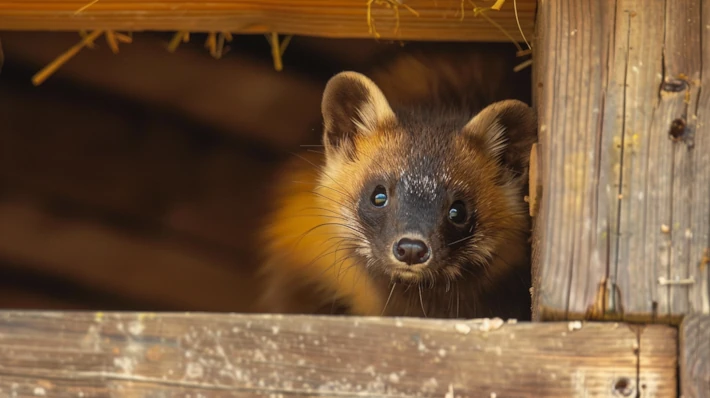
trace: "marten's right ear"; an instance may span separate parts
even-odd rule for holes
[[[359,73],[353,72],[341,72],[330,79],[325,88],[321,106],[324,123],[323,143],[328,156],[338,152],[350,157],[353,153],[355,137],[359,134],[373,134],[383,123],[394,120],[395,116],[383,93],[372,80]]]

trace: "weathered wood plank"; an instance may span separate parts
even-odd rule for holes
[[[0,389],[1,394],[93,397],[119,394],[123,396],[199,393],[203,396],[254,396],[259,395],[318,396],[537,397],[632,396],[639,379],[647,397],[665,397],[676,388],[676,329],[661,325],[647,326],[642,332],[618,323],[546,323],[504,324],[495,320],[462,321],[382,318],[251,315],[108,313],[3,312],[0,316]]]
[[[89,0],[59,1],[16,0],[12,1],[0,1],[0,30],[73,30],[92,29],[151,30],[227,31],[249,33],[279,32],[285,34],[292,34],[327,37],[362,38],[374,37],[375,32],[385,39],[424,40],[509,41],[508,37],[486,19],[474,15],[472,2],[457,0],[408,0],[405,5],[393,0],[374,1],[371,10],[375,31],[370,32],[367,20],[368,0],[318,0],[298,3],[286,0],[278,0],[266,2],[253,0],[200,2],[177,0],[147,1],[109,0],[93,1]],[[521,40],[512,0],[505,3],[500,11],[492,11],[487,15],[517,40]],[[521,29],[531,38],[533,26],[536,0],[516,0]],[[476,5],[483,7],[492,5],[490,1],[480,1]]]
[[[700,73],[698,90],[700,95],[692,100],[696,101],[690,107],[693,112],[690,117],[691,121],[692,142],[694,146],[692,158],[687,161],[692,163],[690,174],[696,179],[691,185],[692,189],[690,197],[690,221],[689,225],[690,237],[689,258],[686,265],[689,278],[692,278],[694,283],[688,288],[689,300],[694,311],[706,314],[710,314],[710,255],[710,235],[707,231],[710,215],[710,184],[706,183],[710,180],[710,138],[707,133],[710,129],[710,50],[707,50],[710,39],[710,1],[704,0],[702,4],[702,19],[698,25],[701,43],[705,50],[701,54],[700,62],[702,66]],[[682,207],[683,203],[678,204]]]
[[[593,224],[595,214],[609,210],[596,207],[599,134],[601,118],[602,89],[605,85],[607,70],[601,66],[606,63],[610,20],[613,13],[608,1],[593,2],[540,0],[539,4],[534,69],[536,89],[534,93],[539,115],[539,170],[543,185],[539,211],[535,224],[534,258],[536,318],[557,318],[574,317],[581,307],[582,312],[592,303],[598,284],[605,277],[604,252],[597,249],[604,226]]]
[[[710,96],[701,87],[710,77],[709,63],[700,61],[710,55],[710,47],[701,45],[709,34],[702,8],[710,10],[709,0],[689,0],[682,2],[607,0],[594,3],[572,0],[560,2],[540,1],[536,63],[536,97],[540,114],[541,174],[544,188],[536,228],[535,254],[537,290],[535,319],[606,319],[678,322],[685,313],[708,312],[708,277],[705,262],[710,232],[710,159],[705,119],[710,117]],[[679,118],[686,127],[680,139],[672,140],[668,132]]]
[[[681,398],[689,398],[710,397],[710,316],[704,315],[692,315],[684,318],[681,324],[679,336],[680,340],[680,376]]]
[[[639,370],[636,388],[639,394],[632,390],[630,395],[625,388],[627,395],[617,388],[616,396],[639,397],[657,396],[662,397],[676,397],[678,392],[678,348],[677,329],[673,328],[641,326],[629,326],[637,331],[639,336]]]

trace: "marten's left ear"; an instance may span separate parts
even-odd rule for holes
[[[395,120],[395,116],[383,93],[372,80],[357,72],[341,72],[329,80],[324,91],[321,105],[324,122],[323,142],[327,155],[337,152],[352,156],[354,145],[354,139],[358,134],[366,135],[374,133],[383,123]]]
[[[464,128],[464,133],[478,146],[483,147],[488,151],[499,161],[509,168],[518,173],[524,173],[529,164],[529,156],[532,144],[537,141],[537,120],[534,110],[526,104],[517,100],[504,100],[490,105],[485,108],[468,122]]]

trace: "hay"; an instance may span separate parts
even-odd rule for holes
[[[84,47],[94,48],[96,40],[103,34],[111,51],[116,55],[119,51],[119,43],[125,43],[127,44],[132,42],[132,34],[127,34],[119,33],[112,30],[97,30],[90,33],[80,32],[81,41],[67,50],[46,66],[32,77],[32,82],[36,87],[42,83],[59,69],[63,65],[81,51]]]
[[[128,44],[132,42],[132,36],[119,33],[109,30],[105,31],[105,37],[111,51],[116,55],[119,51],[119,42]]]
[[[174,34],[173,39],[168,43],[167,50],[172,53],[176,51],[180,43],[185,43],[189,42],[190,38],[190,31],[179,31]]]
[[[229,46],[225,46],[225,42],[231,42],[233,37],[231,33],[227,32],[221,32],[217,33],[213,32],[209,32],[207,38],[205,42],[205,47],[208,49],[211,56],[216,59],[220,59],[229,50]]]
[[[517,48],[516,56],[521,57],[532,54],[532,48],[525,35],[522,29],[518,15],[517,6],[517,0],[513,0],[514,13],[517,26],[523,40],[528,48],[524,50],[511,34],[486,14],[489,10],[500,11],[506,0],[495,0],[495,3],[487,7],[479,7],[471,0],[461,0],[460,5],[460,20],[463,21],[465,17],[466,7],[466,3],[470,4],[475,17],[481,16],[505,35]],[[400,22],[399,7],[403,7],[418,18],[420,15],[416,10],[404,3],[405,0],[367,0],[366,20],[368,27],[368,32],[379,40],[380,34],[376,31],[372,11],[372,5],[380,5],[394,10],[395,16],[395,35],[399,30]],[[532,59],[528,59],[514,67],[513,71],[518,72],[532,65]]]
[[[272,31],[271,35],[266,35],[267,40],[271,47],[271,52],[274,64],[275,71],[281,71],[283,68],[282,57],[293,35],[286,36],[283,42],[279,43],[278,33]]]
[[[92,1],[85,5],[75,11],[74,15],[76,15],[86,10],[98,2],[100,0],[92,0]]]
[[[399,7],[403,7],[415,16],[419,18],[419,13],[411,7],[405,4],[404,5],[404,0],[368,0],[367,2],[366,19],[368,27],[368,32],[376,38],[380,37],[374,26],[374,19],[371,12],[373,4],[382,5],[393,10],[395,14],[395,34],[399,32],[400,20],[399,11]]]
[[[32,77],[32,83],[36,86],[40,85],[43,82],[80,51],[90,43],[93,43],[104,31],[100,30],[96,30],[86,36],[78,43],[63,53]]]

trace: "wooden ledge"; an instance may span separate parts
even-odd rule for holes
[[[338,0],[299,2],[288,0],[277,0],[266,2],[256,0],[228,1],[221,0],[205,2],[174,0],[150,1],[106,0],[94,1],[90,0],[58,1],[15,0],[0,2],[0,30],[85,30],[100,29],[137,31],[142,30],[194,31],[224,31],[246,33],[277,32],[287,34],[341,38],[373,38],[367,22],[368,0]],[[371,14],[376,32],[384,39],[427,40],[510,41],[504,33],[482,16],[474,16],[472,2],[459,0],[413,0],[402,2],[391,0],[379,0],[372,3]],[[488,11],[487,15],[516,40],[522,41],[515,15],[513,0],[507,0],[500,11]],[[521,27],[529,41],[532,36],[536,0],[517,0],[516,4]],[[479,0],[474,3],[480,7],[490,7],[494,2],[490,0]],[[399,17],[399,28],[397,32],[397,13]],[[462,5],[465,6],[462,20]]]
[[[520,397],[635,396],[639,387],[646,398],[675,396],[677,356],[676,329],[661,325],[638,327],[609,323],[526,323],[510,324],[497,320],[456,321],[384,318],[157,313],[0,312],[0,395],[34,396],[144,396],[184,394],[247,396],[253,395],[395,397],[405,396],[464,397]]]

